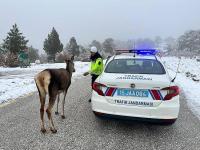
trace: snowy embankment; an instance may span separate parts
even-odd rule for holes
[[[200,119],[200,81],[198,81],[200,78],[200,62],[197,62],[196,59],[183,58],[182,56],[180,63],[180,66],[178,72],[175,82],[178,83],[181,88],[182,91],[185,95],[189,106],[196,116]],[[178,64],[180,59],[176,57],[165,57],[161,59],[164,61],[165,65],[166,66],[171,77],[173,78],[177,69]]]
[[[65,68],[67,64],[63,63],[57,63],[55,64],[43,64],[35,65],[37,64],[32,64],[30,68],[18,68],[20,67],[14,68],[6,68],[0,67],[0,103],[6,102],[6,101],[20,97],[30,93],[36,91],[37,89],[35,85],[34,79],[34,75],[39,72],[45,69],[50,68]],[[75,62],[75,67],[76,71],[77,72],[73,73],[72,82],[78,78],[80,78],[84,72],[88,70],[88,63],[84,62]]]

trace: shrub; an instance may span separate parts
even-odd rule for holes
[[[9,52],[5,54],[5,64],[4,62],[5,66],[10,67],[18,67],[19,65],[18,60],[18,56],[15,54]]]

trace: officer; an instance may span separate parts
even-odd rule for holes
[[[91,86],[92,86],[94,82],[101,73],[102,73],[103,69],[103,61],[102,57],[98,52],[96,47],[94,46],[92,46],[90,50],[91,55],[90,56],[91,63],[90,66],[90,71],[84,73],[83,75],[86,76],[89,74],[91,74],[92,79]],[[91,102],[91,99],[88,101]]]

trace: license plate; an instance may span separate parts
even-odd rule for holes
[[[120,96],[126,96],[141,97],[148,97],[149,95],[149,94],[148,90],[143,90],[129,89],[117,89],[117,95]]]
[[[138,101],[134,101],[120,100],[114,100],[114,103],[119,105],[123,105],[138,106],[153,107],[153,102],[148,102]]]

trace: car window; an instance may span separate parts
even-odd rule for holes
[[[108,63],[105,70],[106,73],[116,73],[139,74],[164,74],[166,73],[164,68],[160,62],[156,60],[146,59],[115,59]]]

